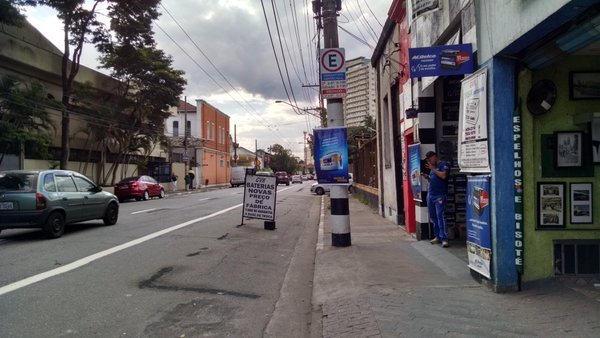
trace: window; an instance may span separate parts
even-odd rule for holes
[[[224,167],[224,161],[222,158],[220,161],[220,167]]]
[[[77,192],[77,188],[71,176],[61,175],[56,175],[55,178],[59,193],[60,192]]]
[[[205,131],[206,139],[211,140],[211,130],[210,121],[206,121],[206,129]]]
[[[78,187],[80,192],[88,192],[92,190],[95,186],[93,183],[86,179],[82,177],[76,176],[74,176],[74,179]]]
[[[34,184],[38,177],[34,174],[24,173],[8,173],[6,174],[0,174],[0,191],[23,191],[21,192],[30,191],[34,191]]]
[[[215,124],[213,123],[211,123],[211,138],[212,140],[216,140],[216,133]]]
[[[54,179],[54,175],[52,174],[46,174],[44,178],[43,185],[45,191],[50,192],[56,192],[56,185]]]
[[[191,135],[191,121],[186,121],[186,136],[190,137]]]
[[[178,137],[179,135],[179,121],[173,121],[173,135],[174,137]]]
[[[590,241],[581,240],[577,241],[554,241],[554,269],[555,275],[595,275],[600,274],[600,242],[596,241]]]

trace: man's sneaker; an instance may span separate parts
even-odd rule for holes
[[[440,241],[437,237],[433,239],[429,242],[432,244],[438,244],[442,242]]]
[[[447,241],[443,241],[442,243],[442,247],[445,248],[449,247],[449,243]]]

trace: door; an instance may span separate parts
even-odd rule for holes
[[[104,207],[106,196],[99,191],[95,190],[97,186],[92,182],[86,178],[78,175],[74,175],[73,178],[78,188],[80,194],[83,196],[84,202],[83,208],[84,210],[83,216],[89,219],[97,219],[102,217],[105,211]]]
[[[61,203],[66,215],[66,221],[69,222],[79,221],[84,219],[84,196],[79,192],[71,174],[63,173],[58,173],[54,175],[59,197],[61,199]]]

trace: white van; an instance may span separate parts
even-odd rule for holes
[[[232,187],[236,187],[245,184],[245,176],[247,167],[240,166],[238,167],[231,167],[231,176],[230,183]]]

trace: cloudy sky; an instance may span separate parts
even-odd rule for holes
[[[293,102],[303,108],[317,107],[318,103],[318,89],[301,86],[318,83],[317,72],[315,22],[309,0],[264,0],[265,9],[277,55],[273,51],[262,6],[260,0],[163,0],[161,10],[162,16],[155,25],[156,39],[160,48],[173,57],[175,67],[184,70],[188,84],[184,93],[190,103],[197,99],[204,99],[231,117],[231,134],[236,123],[238,142],[244,147],[254,150],[254,139],[258,140],[258,148],[266,148],[276,142],[291,150],[298,156],[302,156],[303,132],[319,125],[316,118],[296,114],[292,108],[284,104],[275,104],[275,100],[288,101],[288,94]],[[370,57],[380,33],[392,0],[342,0],[343,8],[338,19],[339,25],[351,33],[339,30],[340,46],[346,48],[346,60],[361,56]],[[26,13],[30,22],[46,35],[58,47],[62,46],[62,32],[60,22],[53,11],[43,7],[28,9]],[[97,54],[93,46],[86,46],[81,63],[92,68],[97,68]],[[277,65],[277,59],[280,64],[288,93],[286,94]],[[291,85],[290,91],[287,76],[288,72]],[[99,13],[107,13],[104,7]],[[276,23],[274,9],[278,19]]]

